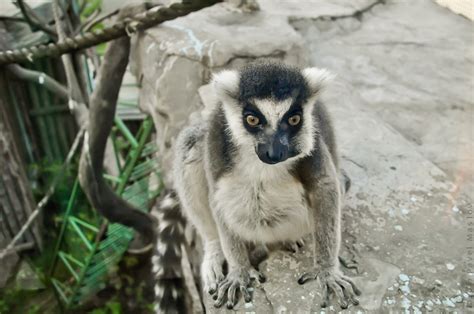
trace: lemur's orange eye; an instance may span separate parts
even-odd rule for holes
[[[260,121],[258,117],[251,115],[247,115],[246,117],[246,121],[248,125],[252,126],[256,126],[258,125]]]
[[[301,116],[297,114],[298,115],[294,115],[292,116],[288,119],[288,123],[292,126],[295,126],[299,124],[301,120]]]

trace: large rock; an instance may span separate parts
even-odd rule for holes
[[[381,1],[373,0],[353,0],[355,1],[339,0],[334,1],[320,0],[290,1],[286,0],[260,0],[259,3],[262,10],[271,14],[287,17],[290,21],[294,20],[307,19],[316,20],[314,19],[325,18],[330,19],[336,17],[341,17],[353,15],[359,12],[364,11]]]
[[[227,3],[222,3],[178,19],[164,23],[141,34],[134,41],[132,72],[139,78],[142,87],[140,103],[143,110],[151,114],[157,128],[163,167],[168,169],[172,159],[171,149],[177,133],[185,124],[189,115],[201,106],[198,96],[198,88],[204,84],[208,83],[212,73],[221,69],[241,66],[245,63],[258,58],[276,58],[290,64],[301,65],[306,64],[308,59],[301,36],[288,24],[286,17],[272,14],[265,11],[246,13]]]
[[[463,309],[469,305],[469,298],[473,293],[472,249],[468,245],[472,235],[468,225],[473,223],[472,204],[460,196],[455,167],[444,166],[443,160],[471,164],[473,153],[462,158],[458,152],[468,152],[472,147],[472,134],[458,132],[460,128],[469,130],[469,115],[473,107],[468,81],[473,81],[467,70],[473,62],[469,25],[462,19],[428,1],[411,2],[391,1],[384,5],[377,1],[306,1],[297,5],[290,1],[260,0],[261,12],[244,14],[224,3],[162,25],[140,35],[134,47],[135,59],[133,70],[141,82],[141,107],[154,116],[165,169],[169,167],[174,138],[192,112],[202,109],[202,103],[213,102],[208,88],[198,88],[209,81],[211,72],[228,67],[234,67],[255,58],[272,56],[293,64],[304,65],[307,59],[306,47],[310,48],[312,64],[329,68],[338,75],[338,79],[323,96],[335,120],[343,166],[354,181],[343,212],[343,242],[341,256],[358,266],[358,271],[345,269],[347,273],[354,277],[363,291],[360,306],[349,309],[379,312],[422,311],[433,309]],[[261,266],[269,281],[254,288],[254,302],[246,304],[240,303],[237,310],[241,312],[286,312],[302,313],[319,310],[321,287],[315,282],[300,286],[296,282],[298,276],[312,265],[311,241],[307,240],[305,249],[296,255],[276,250]],[[208,311],[214,311],[211,299],[206,296],[203,300]],[[451,144],[453,149],[443,149],[444,141]],[[461,174],[469,173],[470,167],[465,167]],[[435,128],[430,122],[436,121],[441,125]],[[295,28],[304,35],[306,45]]]
[[[358,90],[367,106],[414,144],[423,155],[449,174],[459,190],[468,195],[474,195],[474,145],[473,130],[474,102],[473,97],[474,75],[474,49],[472,33],[472,22],[461,16],[455,14],[431,1],[393,1],[377,5],[361,16],[343,19],[310,21],[301,20],[293,24],[299,29],[307,41],[312,63],[329,68]]]

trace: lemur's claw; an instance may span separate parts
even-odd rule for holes
[[[216,300],[214,304],[215,307],[221,307],[227,298],[226,307],[231,310],[238,302],[241,294],[246,302],[250,302],[252,299],[251,295],[248,289],[252,279],[256,279],[261,282],[265,281],[265,276],[253,268],[249,269],[239,268],[230,271],[225,279],[219,283],[218,291],[214,296]]]
[[[324,290],[323,300],[320,307],[324,308],[328,306],[330,302],[330,294],[335,294],[339,304],[342,309],[348,308],[349,304],[358,305],[360,301],[355,297],[361,295],[361,292],[352,280],[348,277],[344,275],[337,269],[331,269],[333,268],[313,272],[309,272],[302,275],[298,280],[298,284],[303,284],[318,277]]]
[[[284,243],[283,245],[284,249],[292,253],[298,253],[300,250],[304,245],[304,241],[305,240],[301,239],[293,242],[292,241]]]

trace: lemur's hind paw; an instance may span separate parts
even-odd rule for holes
[[[299,253],[302,248],[304,245],[304,240],[302,239],[298,240],[293,242],[293,241],[284,242],[283,245],[284,250],[286,250],[292,253]]]
[[[231,269],[224,280],[219,283],[218,290],[213,296],[215,300],[214,306],[218,308],[222,306],[227,299],[226,307],[231,310],[238,302],[241,294],[246,302],[250,302],[252,298],[249,289],[251,279],[255,279],[261,282],[265,282],[265,276],[254,268],[247,269],[243,268],[239,268],[235,269]]]
[[[324,291],[323,297],[323,301],[321,305],[322,308],[329,306],[330,300],[330,294],[334,293],[339,304],[342,309],[347,309],[350,303],[358,306],[359,300],[355,297],[361,295],[361,292],[352,280],[348,277],[342,274],[338,269],[331,268],[313,272],[309,272],[304,274],[299,278],[298,283],[303,284],[308,281],[313,280],[319,277],[322,286]]]

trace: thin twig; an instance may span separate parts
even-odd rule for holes
[[[34,12],[24,1],[25,0],[16,0],[16,3],[22,13],[24,18],[29,25],[33,27],[41,30],[47,33],[48,34],[55,40],[57,39],[57,35],[55,31],[40,19]]]
[[[35,209],[29,217],[27,221],[7,246],[7,247],[0,252],[0,261],[5,256],[6,256],[8,251],[12,249],[19,240],[30,227],[45,206],[48,202],[50,198],[54,193],[57,185],[66,172],[66,168],[70,163],[78,148],[86,128],[85,124],[80,130],[77,135],[65,160],[57,176],[53,180],[48,190],[44,196],[41,200],[37,205]]]
[[[56,95],[67,100],[68,98],[68,91],[66,87],[49,76],[43,72],[36,71],[24,68],[16,64],[11,64],[6,66],[7,69],[18,78],[41,85],[45,87],[50,91]]]
[[[94,21],[93,21],[87,25],[85,25],[83,26],[84,30],[88,32],[89,31],[97,25],[102,22],[112,17],[117,14],[118,14],[119,10],[115,10],[101,17],[100,17]]]
[[[0,254],[0,260],[9,255],[17,253],[22,251],[31,249],[34,247],[34,243],[32,242],[26,242],[28,243],[23,243],[13,247],[13,248],[7,250],[7,249],[1,251]]]
[[[83,0],[81,5],[79,9],[79,16],[80,14],[81,16],[84,11],[87,5],[87,0]]]
[[[0,15],[0,20],[10,21],[15,22],[28,23],[25,19],[20,17],[8,16]]]
[[[78,113],[83,118],[88,119],[85,115],[87,111],[84,98],[79,84],[78,77],[75,71],[72,56],[71,54],[65,54],[61,56],[67,81],[68,89],[68,93],[70,104],[71,109],[75,111],[78,110],[84,113]],[[63,43],[66,39],[67,35],[63,27],[62,22],[60,18],[60,9],[59,0],[54,0],[53,4],[53,13],[55,21],[56,29],[58,36],[58,41]],[[78,121],[79,126],[80,124],[85,121]]]
[[[87,17],[87,19],[79,25],[75,32],[76,35],[81,32],[89,25],[94,22],[94,20],[101,14],[101,10],[100,8],[91,13],[91,15]]]

